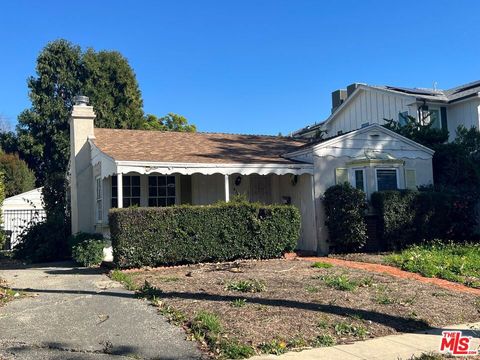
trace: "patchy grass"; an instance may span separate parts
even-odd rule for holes
[[[426,277],[435,277],[461,283],[474,288],[480,288],[480,244],[457,244],[451,243],[447,244],[435,243],[427,245],[415,245],[399,253],[392,254],[385,257],[385,263],[398,267],[403,270],[418,273]]]
[[[132,276],[117,269],[115,269],[110,273],[110,277],[112,280],[120,282],[124,287],[128,290],[134,291],[137,290],[137,286],[136,286],[132,277]]]
[[[454,292],[411,280],[395,278],[385,274],[369,273],[363,270],[349,269],[336,266],[320,270],[311,267],[311,263],[300,259],[292,261],[280,260],[262,261],[240,261],[217,264],[200,264],[129,273],[140,296],[148,297],[151,301],[169,321],[183,327],[190,338],[195,339],[208,354],[215,358],[241,358],[260,353],[280,354],[286,351],[312,347],[329,346],[398,333],[479,320],[478,297],[470,294]],[[177,281],[163,281],[168,277],[176,277]],[[252,284],[262,283],[260,292]],[[385,294],[389,301],[380,299],[380,294]]]
[[[333,267],[333,265],[329,263],[323,262],[315,262],[311,264],[311,267],[315,268],[319,268],[326,269]]]
[[[250,279],[246,280],[241,280],[228,282],[226,286],[225,285],[225,289],[231,291],[235,291],[247,293],[252,293],[261,292],[266,290],[266,286],[264,282],[260,280],[254,279]]]

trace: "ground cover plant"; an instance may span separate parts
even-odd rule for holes
[[[299,259],[291,261],[278,259],[274,260],[250,260],[213,264],[200,264],[126,273],[118,272],[124,275],[121,281],[136,289],[139,295],[149,298],[169,321],[185,328],[190,337],[197,340],[209,355],[216,358],[245,358],[257,353],[280,354],[290,350],[347,343],[396,333],[471,321],[478,321],[480,314],[477,297],[470,294],[456,293],[412,280],[395,278],[384,274],[375,274],[360,270],[335,266],[328,268],[312,267],[312,262]],[[257,282],[262,284],[260,291],[252,291],[250,287],[243,285]],[[165,281],[166,278],[176,278],[176,281]]]
[[[384,260],[388,264],[397,266],[406,271],[415,272],[427,277],[435,277],[457,282],[476,288],[480,288],[480,244],[460,244],[450,243],[444,244],[437,242],[424,245],[415,245],[398,253],[387,255]]]

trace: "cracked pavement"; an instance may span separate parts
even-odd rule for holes
[[[188,341],[182,329],[169,324],[148,302],[135,298],[132,292],[126,290],[97,270],[77,268],[67,263],[56,263],[18,269],[0,270],[0,276],[8,281],[10,288],[25,291],[27,297],[15,300],[0,308],[0,359],[33,359],[37,360],[50,359],[86,359],[113,360],[132,359],[199,359],[203,357],[195,342]]]

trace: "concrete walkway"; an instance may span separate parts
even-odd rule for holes
[[[162,316],[158,315],[156,309],[147,303],[134,297],[132,292],[126,291],[103,274],[88,269],[76,268],[68,264],[51,264],[43,266],[23,269],[0,270],[0,276],[9,282],[10,287],[25,291],[32,296],[22,299],[15,300],[0,309],[0,359],[50,359],[99,359],[103,360],[134,359],[199,359],[201,355],[194,342],[187,341],[181,329],[167,323]]]
[[[409,359],[413,356],[418,356],[424,353],[438,352],[441,341],[441,332],[444,330],[462,330],[462,335],[467,336],[473,336],[471,349],[480,349],[480,322],[469,324],[457,325],[442,329],[436,329],[419,333],[394,335],[363,341],[356,342],[352,344],[323,348],[318,348],[296,352],[290,352],[279,356],[269,355],[252,357],[251,360],[357,360],[361,359],[368,360],[404,360]],[[479,359],[475,356],[469,356],[468,359]]]

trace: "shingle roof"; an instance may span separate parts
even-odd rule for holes
[[[129,130],[107,129],[95,128],[94,133],[95,137],[92,142],[104,153],[118,161],[140,161],[194,163],[245,164],[264,164],[268,163],[285,164],[291,164],[296,162],[282,157],[283,154],[290,152],[305,144],[305,141],[286,137],[247,135],[215,133],[197,133]]]

